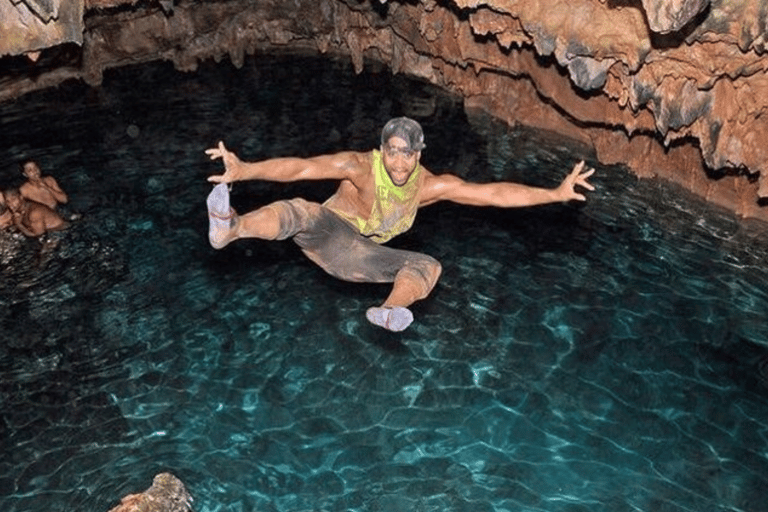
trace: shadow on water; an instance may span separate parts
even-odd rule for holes
[[[506,126],[486,117],[466,114],[459,99],[372,64],[359,75],[343,60],[259,55],[238,70],[227,63],[204,63],[195,74],[180,74],[164,63],[110,70],[99,89],[72,82],[0,106],[1,189],[19,185],[18,164],[33,158],[71,195],[63,213],[82,215],[69,230],[41,241],[5,235],[0,270],[0,396],[2,400],[0,507],[3,511],[108,510],[124,494],[147,488],[154,474],[167,469],[183,479],[195,499],[195,510],[300,510],[763,511],[768,465],[766,458],[766,239],[764,226],[750,226],[665,183],[637,180],[622,168],[599,166],[587,203],[504,210],[436,204],[422,210],[412,231],[395,239],[391,245],[432,254],[443,263],[444,275],[431,297],[413,306],[416,322],[400,335],[369,326],[363,312],[387,295],[388,286],[339,283],[308,262],[291,242],[241,241],[217,252],[208,247],[204,200],[211,187],[204,178],[221,170],[202,153],[220,139],[246,160],[377,147],[380,127],[392,116],[409,115],[423,123],[427,139],[422,163],[435,172],[451,171],[476,182],[506,179],[553,187],[579,159],[596,165],[590,150],[553,134]],[[240,211],[296,195],[322,202],[334,189],[334,183],[276,184],[236,183],[231,202]]]

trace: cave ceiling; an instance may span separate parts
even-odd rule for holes
[[[768,8],[763,0],[428,0],[217,0],[0,0],[0,101],[10,101],[24,93],[77,78],[97,87],[106,68],[161,59],[171,61],[180,71],[194,71],[201,60],[227,58],[240,67],[246,55],[259,51],[297,50],[348,55],[359,72],[366,58],[384,62],[395,73],[407,73],[464,96],[466,108],[483,110],[507,122],[553,130],[592,145],[600,162],[625,164],[640,176],[669,179],[740,215],[768,220],[768,145],[765,140],[768,126],[768,59],[765,54]]]

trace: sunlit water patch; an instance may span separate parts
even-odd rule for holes
[[[57,178],[72,198],[64,213],[80,215],[69,230],[41,241],[11,238],[0,282],[2,426],[0,472],[0,510],[7,512],[65,510],[106,511],[126,494],[147,488],[156,472],[170,471],[186,482],[197,512],[270,510],[281,511],[764,511],[768,485],[766,312],[768,308],[765,227],[744,222],[662,182],[637,180],[621,168],[599,166],[587,148],[550,134],[506,127],[482,116],[466,116],[458,99],[373,66],[359,76],[343,61],[258,56],[237,71],[227,63],[203,65],[195,74],[179,74],[163,63],[110,71],[99,89],[71,83],[0,106],[3,189],[19,184],[18,164],[31,157]],[[413,230],[392,245],[429,253],[442,261],[445,273],[432,296],[413,307],[417,322],[400,335],[369,326],[363,311],[386,296],[387,286],[340,283],[306,260],[291,242],[240,241],[218,252],[207,245],[206,176],[220,171],[202,152],[221,139],[246,160],[376,147],[382,123],[395,115],[411,115],[423,123],[428,143],[422,161],[433,171],[451,170],[472,180],[511,179],[551,187],[581,158],[598,168],[588,203],[503,211],[438,204],[422,210]],[[333,183],[275,184],[257,182],[234,185],[232,201],[240,211],[295,195],[321,201],[333,191]]]

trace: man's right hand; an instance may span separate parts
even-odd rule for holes
[[[218,146],[214,148],[207,149],[205,152],[209,156],[211,160],[222,159],[225,167],[225,172],[221,175],[215,175],[207,177],[209,182],[218,183],[229,183],[237,180],[237,175],[242,163],[240,159],[232,152],[226,149],[222,141],[219,141]]]

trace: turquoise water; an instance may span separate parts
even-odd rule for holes
[[[0,188],[19,184],[18,164],[31,157],[56,178],[72,198],[64,213],[80,215],[69,230],[46,241],[11,239],[0,270],[0,398],[0,511],[107,511],[125,494],[148,488],[155,473],[168,470],[182,479],[195,499],[194,511],[645,511],[765,511],[768,482],[768,311],[766,227],[741,221],[661,182],[636,180],[621,168],[597,165],[590,150],[551,134],[503,126],[482,116],[466,116],[458,99],[373,66],[359,76],[343,61],[258,56],[236,71],[228,62],[204,64],[195,74],[179,74],[163,63],[110,71],[98,90],[72,83],[0,106]],[[444,274],[433,295],[414,306],[415,324],[401,335],[369,326],[363,312],[388,294],[388,286],[340,283],[310,264],[290,242],[241,241],[219,252],[209,248],[204,200],[211,186],[204,179],[221,168],[202,153],[221,139],[246,159],[375,147],[380,127],[389,117],[404,114],[420,119],[426,130],[425,166],[435,171],[450,169],[473,180],[511,179],[552,186],[582,157],[599,170],[592,180],[597,187],[587,203],[505,211],[437,204],[422,210],[413,230],[392,244],[428,253],[443,261]],[[296,194],[320,201],[334,190],[331,182],[283,185],[256,182],[234,185],[232,202],[240,211]]]

